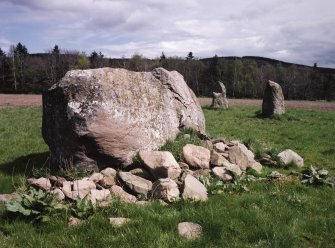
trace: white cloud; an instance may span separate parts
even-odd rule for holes
[[[73,49],[90,51],[100,49],[109,56],[128,56],[136,52],[141,53],[148,57],[155,57],[160,55],[162,51],[169,55],[185,56],[191,50],[196,56],[209,57],[216,53],[220,56],[242,55],[254,55],[271,57],[288,61],[309,64],[317,61],[319,65],[334,64],[334,59],[329,54],[335,46],[335,16],[332,12],[335,8],[335,1],[331,0],[252,0],[248,1],[242,0],[186,0],[182,1],[134,0],[123,1],[112,0],[4,0],[0,4],[0,14],[4,16],[0,23],[8,28],[0,33],[0,37],[5,37],[9,40],[19,40],[20,34],[14,32],[20,29],[36,29],[37,24],[41,26],[34,41],[25,40],[26,32],[22,32],[22,38],[27,44],[28,48],[34,46],[41,51],[55,42]]]

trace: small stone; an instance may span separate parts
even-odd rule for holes
[[[6,203],[14,199],[17,199],[18,195],[17,193],[13,193],[11,194],[0,194],[0,205],[3,205],[8,204]]]
[[[188,240],[193,240],[201,237],[203,232],[202,230],[202,226],[196,223],[188,222],[183,222],[178,224],[178,232],[180,236]]]
[[[96,183],[103,179],[103,174],[101,173],[96,173],[96,172],[92,174],[89,178],[89,180],[94,182],[95,183]]]
[[[103,176],[103,178],[98,182],[101,186],[105,188],[109,188],[114,185],[116,184],[116,175],[111,175],[107,176]]]
[[[304,161],[302,157],[295,152],[289,149],[287,149],[278,154],[277,156],[280,162],[284,164],[284,165],[288,165],[292,163],[294,163],[299,167],[303,167],[304,165]]]
[[[136,201],[135,204],[138,205],[143,206],[149,204],[149,202],[147,201],[142,200],[140,201]]]
[[[171,153],[166,151],[140,151],[139,153],[139,157],[146,167],[156,179],[163,178],[169,178],[174,179],[178,178],[181,172],[181,169],[179,165]]]
[[[259,173],[262,171],[262,165],[258,162],[255,161],[255,162],[250,165],[249,168],[250,168],[254,170]]]
[[[173,180],[169,178],[164,178],[166,179],[159,179],[154,183],[152,188],[153,196],[153,197],[157,199],[161,199],[168,202],[172,202],[179,198],[179,194],[180,194],[178,187],[178,185]]]
[[[63,200],[65,199],[65,195],[61,189],[57,188],[55,189],[50,191],[50,193],[55,195],[59,200]]]
[[[189,168],[188,164],[187,164],[183,162],[178,162],[179,165],[182,170],[188,170]]]
[[[119,175],[120,179],[127,185],[127,187],[135,193],[138,194],[142,194],[147,195],[147,194],[152,188],[152,182],[143,178],[130,174],[132,173],[126,172],[121,172],[120,170]]]
[[[76,180],[74,181],[73,182],[73,191],[83,191],[85,190],[90,191],[92,189],[96,189],[96,186],[94,182],[89,180]]]
[[[121,202],[130,203],[134,203],[138,200],[137,199],[134,195],[132,195],[123,190],[120,186],[114,185],[110,188],[111,195],[112,197],[119,198]]]
[[[109,218],[110,224],[114,225],[113,226],[118,228],[123,226],[125,224],[131,220],[129,218],[125,218],[119,217],[117,218]]]
[[[80,225],[82,221],[79,219],[75,217],[71,216],[69,219],[68,224],[69,227],[74,227]]]
[[[153,176],[146,170],[142,168],[136,168],[129,171],[129,172],[134,175],[137,176],[141,177],[150,181],[154,180]]]
[[[218,152],[222,153],[226,151],[225,150],[227,146],[222,142],[219,142],[214,144],[214,149]]]
[[[106,168],[100,172],[103,176],[116,176],[117,174],[116,170],[112,168],[108,167]]]
[[[185,178],[184,183],[184,187],[182,196],[186,199],[198,200],[205,201],[208,199],[207,192],[207,190],[203,184],[198,180],[194,177],[192,175],[188,174]]]
[[[227,182],[225,181],[229,181],[233,180],[233,177],[226,168],[222,167],[216,167],[212,169],[214,175],[215,175],[221,179],[221,180]]]
[[[41,177],[37,179],[33,178],[28,179],[28,181],[30,184],[39,188],[46,191],[50,190],[51,186],[51,183],[49,179],[42,177]]]
[[[189,134],[184,134],[183,137],[185,139],[190,139],[191,137],[191,135]]]
[[[100,202],[102,201],[106,201],[108,197],[110,197],[111,194],[110,190],[106,189],[99,190],[95,189],[93,189],[90,191],[90,195],[92,202],[96,202],[96,201]]]
[[[191,144],[187,144],[187,145],[183,147],[182,153],[183,157],[187,164],[188,164],[194,168],[199,169],[209,169],[210,159],[210,152],[211,151],[206,148],[199,146],[198,146]]]
[[[230,166],[231,164],[227,159],[217,152],[213,150],[211,152],[210,163],[211,165],[216,166]]]

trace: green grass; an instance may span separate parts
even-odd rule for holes
[[[328,187],[315,187],[303,185],[297,179],[289,182],[253,182],[248,185],[249,192],[216,195],[210,196],[208,202],[187,202],[181,201],[165,207],[154,202],[146,206],[125,205],[115,201],[109,208],[100,210],[81,226],[73,228],[67,227],[66,221],[69,213],[62,212],[49,223],[36,225],[21,219],[8,216],[2,207],[0,210],[0,247],[335,247],[335,189]],[[332,150],[334,146],[332,125],[335,120],[335,113],[324,113],[291,109],[284,117],[272,119],[260,119],[256,115],[257,108],[234,108],[227,111],[221,111],[205,109],[206,123],[208,131],[212,135],[244,140],[255,146],[263,145],[280,149],[291,148],[305,157],[306,163],[334,170],[334,154]],[[40,136],[41,109],[37,108],[13,108],[11,109],[0,109],[1,150],[0,175],[0,186],[3,193],[11,189],[5,185],[11,182],[11,166],[15,165],[19,170],[18,175],[24,173],[28,157],[35,165],[47,158],[47,149]],[[192,221],[203,225],[204,234],[201,239],[193,241],[185,241],[177,235],[177,224],[182,221]],[[133,220],[121,228],[115,228],[108,223],[108,217],[127,217]],[[176,144],[168,143],[165,148],[177,154],[184,141],[180,135]],[[196,138],[192,136],[191,141],[197,143]]]
[[[13,182],[16,183],[20,181],[19,179],[30,171],[32,167],[40,167],[48,162],[48,147],[44,142],[41,135],[41,123],[42,113],[41,108],[31,107],[18,107],[14,108],[0,108],[0,180],[1,182],[0,193],[8,193],[13,191]]]
[[[268,118],[259,118],[258,108],[252,107],[235,107],[224,111],[205,108],[204,111],[206,118],[206,125],[208,133],[212,136],[223,136],[230,139],[237,139],[252,144],[255,148],[272,149],[279,151],[286,149],[291,149],[295,151],[303,157],[307,166],[312,165],[326,168],[335,173],[335,112],[321,112],[306,110],[289,109],[286,114],[280,117]]]

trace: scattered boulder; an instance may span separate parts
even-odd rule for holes
[[[255,161],[256,162],[252,162],[254,163],[249,164],[249,168],[250,168],[254,170],[258,173],[261,173],[263,167],[260,163]]]
[[[29,184],[37,187],[45,191],[47,191],[51,189],[51,183],[49,179],[47,178],[41,177],[37,179],[33,178],[31,178],[27,180]]]
[[[73,186],[73,191],[90,191],[92,189],[96,189],[96,186],[94,182],[89,180],[76,180],[72,182]]]
[[[223,181],[229,181],[233,180],[233,176],[231,174],[226,168],[222,167],[214,167],[212,170],[213,174],[218,177]]]
[[[148,171],[143,168],[136,168],[129,171],[129,172],[134,175],[137,176],[141,177],[148,180],[153,181],[154,179],[154,178]]]
[[[132,159],[139,150],[155,150],[165,144],[166,140],[173,140],[179,132],[180,127],[191,128],[200,132],[205,133],[205,119],[200,105],[195,95],[185,82],[182,75],[175,71],[170,72],[162,68],[157,68],[150,72],[136,72],[114,68],[101,68],[86,70],[71,70],[56,84],[43,94],[43,115],[42,134],[51,151],[51,162],[57,166],[73,161],[73,165],[85,169],[102,169],[112,164],[114,168],[126,167],[132,163]]]
[[[137,194],[142,194],[147,195],[147,194],[152,188],[152,182],[143,178],[139,177],[134,175],[129,172],[121,172],[121,170],[118,174],[120,178],[130,190]]]
[[[202,228],[202,226],[196,223],[188,222],[183,222],[178,224],[178,232],[180,236],[188,240],[193,240],[201,237],[203,233]]]
[[[14,199],[17,199],[18,195],[17,193],[14,193],[10,194],[0,194],[0,205],[4,205],[8,203],[10,201]]]
[[[106,189],[99,190],[95,189],[92,189],[90,192],[90,198],[92,202],[92,203],[96,203],[97,201],[99,202],[108,200],[106,199],[111,196],[111,194],[110,190]]]
[[[187,145],[183,147],[182,154],[185,161],[185,162],[191,166],[196,169],[209,169],[210,159],[210,150],[207,149],[203,147],[194,145],[192,144],[187,144]]]
[[[95,183],[96,183],[103,179],[103,177],[104,177],[102,173],[96,173],[96,172],[92,174],[89,178],[89,180],[94,182]]]
[[[168,178],[163,178],[165,179],[159,179],[154,183],[152,188],[153,196],[153,197],[157,199],[161,199],[168,202],[172,202],[179,198],[179,194],[180,194],[178,187],[178,185],[172,179]]]
[[[138,200],[137,199],[134,195],[132,195],[123,190],[120,186],[114,185],[110,188],[111,196],[115,198],[119,198],[121,202],[130,203],[134,203]]]
[[[231,164],[227,159],[220,154],[213,150],[211,152],[210,163],[211,165],[216,166],[230,166]]]
[[[116,217],[118,218],[109,218],[110,224],[114,225],[113,226],[118,228],[123,226],[125,224],[131,220],[128,218]]]
[[[171,153],[166,151],[141,151],[140,153],[139,151],[139,156],[140,160],[144,163],[144,165],[151,173],[156,179],[162,178],[166,178],[177,179],[181,173],[181,169],[179,165]]]
[[[198,201],[198,200],[205,201],[208,199],[206,187],[198,180],[193,176],[189,174],[185,177],[184,184],[183,192],[182,194],[183,198],[188,199],[190,199]]]
[[[220,82],[218,82],[221,88],[221,93],[219,93],[213,92],[212,102],[211,107],[216,108],[224,109],[228,109],[228,101],[226,95],[226,88],[223,83],[219,81]]]
[[[115,169],[111,168],[106,168],[100,172],[103,176],[102,179],[99,180],[99,184],[103,187],[105,188],[109,188],[114,185],[116,184],[117,173]]]
[[[289,149],[287,149],[278,154],[277,156],[280,162],[286,166],[292,163],[296,164],[299,167],[303,167],[304,165],[304,161],[302,157],[295,152]]]
[[[227,148],[227,144],[226,146],[223,142],[217,142],[219,143],[215,143],[214,146],[215,151],[216,151],[220,153],[224,153],[226,148]]]
[[[268,117],[274,114],[279,115],[284,114],[285,112],[284,99],[281,86],[275,82],[269,80],[266,85],[263,98],[262,109],[262,114],[264,117]]]
[[[79,225],[83,222],[79,219],[75,217],[71,216],[70,216],[68,222],[68,226],[70,227],[74,227]]]
[[[254,158],[254,154],[249,150],[247,148],[244,144],[238,143],[236,144],[238,145],[231,146],[228,151],[229,160],[230,162],[239,166],[240,166],[241,170],[244,171],[249,167],[255,162]]]
[[[57,188],[55,189],[50,191],[51,194],[53,194],[61,201],[65,199],[65,195],[61,189]]]

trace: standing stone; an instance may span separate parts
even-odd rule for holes
[[[228,109],[228,101],[226,95],[226,88],[223,83],[219,81],[220,82],[218,82],[221,88],[221,93],[219,93],[213,92],[212,104],[211,107],[216,108],[224,109]]]
[[[167,140],[174,140],[182,127],[191,128],[202,133],[205,133],[205,119],[200,105],[195,95],[185,82],[183,76],[175,71],[170,72],[162,68],[155,69],[151,72],[136,72],[114,68],[101,68],[86,70],[75,70],[67,72],[65,77],[43,94],[43,117],[42,134],[51,151],[52,163],[57,166],[71,163],[75,166],[87,169],[101,169],[113,165],[114,168],[125,167],[132,163],[132,159],[140,149],[148,151],[155,150],[165,144]]]
[[[270,80],[269,80],[265,88],[263,99],[262,108],[262,114],[264,117],[268,117],[274,114],[278,115],[285,114],[284,97],[282,91],[282,89],[280,85]]]

